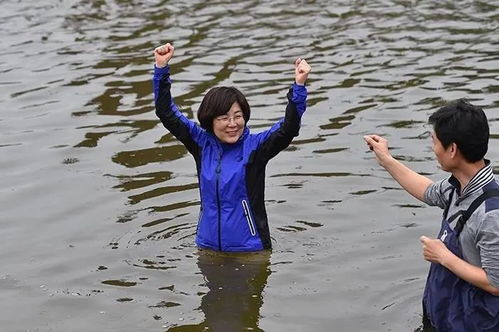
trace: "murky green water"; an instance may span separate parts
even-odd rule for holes
[[[420,303],[428,265],[422,258],[418,237],[437,233],[440,210],[423,206],[401,190],[375,162],[363,143],[362,134],[377,132],[389,138],[394,154],[418,171],[438,180],[443,174],[434,160],[425,124],[429,114],[445,101],[466,97],[485,108],[491,122],[492,137],[488,157],[499,166],[499,33],[499,3],[495,1],[228,1],[90,1],[51,0],[29,1],[2,0],[0,15],[0,289],[0,322],[2,331],[336,331],[414,331],[420,324]],[[176,102],[193,117],[204,93],[214,85],[236,85],[248,96],[252,109],[251,126],[255,132],[269,126],[283,114],[286,91],[293,78],[292,60],[301,55],[314,66],[309,85],[310,100],[300,136],[268,166],[266,198],[274,249],[270,254],[228,256],[199,252],[193,243],[199,204],[194,162],[183,147],[164,130],[154,115],[151,78],[154,46],[173,41],[177,52],[172,64]]]

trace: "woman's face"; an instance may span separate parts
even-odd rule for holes
[[[219,116],[213,119],[213,131],[216,136],[221,142],[231,144],[235,143],[238,141],[242,134],[245,126],[245,122],[242,110],[237,102],[233,103],[229,111],[224,115]]]

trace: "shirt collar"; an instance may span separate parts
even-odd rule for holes
[[[495,178],[490,160],[484,159],[486,165],[476,173],[465,187],[461,190],[461,197],[463,198],[468,196],[475,192],[479,191],[487,184],[495,180]],[[460,184],[458,180],[452,175],[448,180],[452,186],[454,186],[457,190],[457,192],[460,192]]]

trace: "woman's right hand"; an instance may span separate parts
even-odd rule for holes
[[[156,48],[154,51],[155,59],[155,64],[157,68],[162,68],[168,65],[168,63],[173,56],[174,52],[174,46],[169,43],[166,44]]]

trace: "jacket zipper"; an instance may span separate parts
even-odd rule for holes
[[[216,175],[217,173],[216,180],[216,195],[217,199],[218,217],[218,248],[220,252],[222,250],[221,235],[221,207],[219,190],[219,186],[221,167],[222,153],[220,153],[216,170]]]
[[[246,200],[242,200],[242,204],[244,212],[248,225],[251,235],[255,237],[256,233],[255,227],[253,222],[248,204]]]

